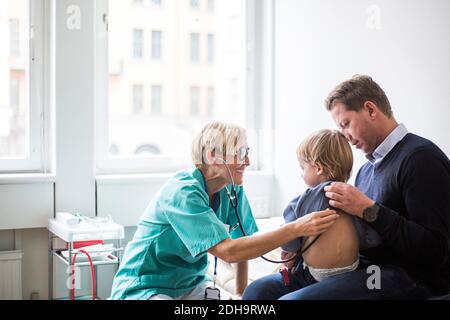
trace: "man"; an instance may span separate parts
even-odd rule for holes
[[[425,298],[450,292],[449,230],[450,226],[450,162],[447,156],[434,144],[428,140],[407,132],[405,126],[397,123],[393,115],[389,101],[382,89],[369,76],[357,76],[340,84],[331,92],[326,101],[326,106],[336,124],[352,145],[364,152],[368,161],[358,172],[354,186],[342,183],[335,183],[324,189],[331,205],[357,217],[361,233],[366,235],[361,239],[361,254],[369,263],[380,266],[381,285],[379,290],[372,290],[367,298]]]
[[[408,132],[405,126],[396,122],[388,99],[382,89],[369,76],[356,76],[337,86],[326,99],[326,106],[334,120],[348,140],[358,149],[362,150],[369,161],[358,171],[355,187],[345,183],[334,182],[324,190],[330,205],[352,215],[360,237],[360,264],[357,270],[330,277],[320,282],[312,281],[307,267],[293,270],[289,284],[278,274],[271,274],[255,281],[245,290],[243,298],[251,300],[280,299],[284,300],[329,299],[426,299],[433,296],[447,294],[450,290],[450,266],[449,239],[450,217],[450,160],[433,142]]]

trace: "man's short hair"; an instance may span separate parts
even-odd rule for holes
[[[348,111],[354,111],[358,112],[362,109],[365,102],[368,101],[375,103],[380,110],[384,114],[389,118],[393,117],[390,103],[385,93],[381,88],[370,76],[364,75],[354,75],[352,78],[341,83],[330,93],[325,101],[325,105],[328,111],[331,111],[336,103],[343,103]]]

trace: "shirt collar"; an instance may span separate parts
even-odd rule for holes
[[[380,163],[384,158],[395,146],[399,142],[408,134],[408,131],[404,124],[399,124],[385,139],[375,150],[372,154],[365,156],[372,164]]]

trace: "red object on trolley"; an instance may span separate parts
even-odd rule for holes
[[[104,241],[100,240],[87,240],[83,241],[77,241],[73,242],[73,249],[78,249],[84,247],[100,244],[104,244]],[[66,249],[68,249],[68,243],[66,243]]]

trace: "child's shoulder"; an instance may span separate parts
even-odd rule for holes
[[[314,187],[308,189],[303,193],[299,196],[296,208],[297,215],[301,216],[311,212],[324,210],[329,207],[329,200],[325,196],[324,188],[333,181],[326,181]]]
[[[334,181],[326,181],[314,187],[311,187],[305,190],[305,192],[301,195],[310,196],[320,194],[324,192],[324,188],[332,183]]]

